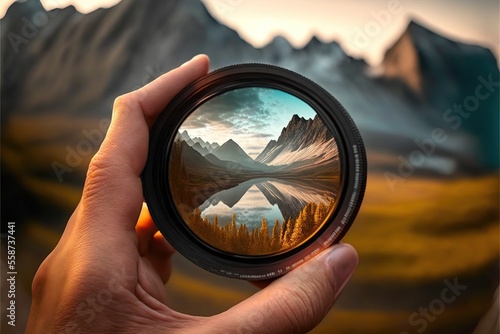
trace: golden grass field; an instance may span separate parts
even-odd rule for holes
[[[467,290],[434,321],[428,325],[427,333],[454,333],[467,332],[490,307],[498,279],[499,238],[498,211],[498,175],[457,180],[409,179],[392,193],[381,175],[370,174],[365,200],[357,219],[344,240],[354,245],[359,252],[360,264],[352,281],[338,303],[313,333],[398,333],[403,330],[416,333],[417,327],[413,327],[407,322],[410,314],[417,311],[419,307],[426,307],[434,298],[439,298],[445,279],[452,281],[456,276],[459,283],[468,285]],[[246,294],[207,284],[204,278],[188,277],[182,272],[173,275],[169,290],[184,301],[172,301],[172,305],[196,314],[196,300],[212,301],[212,305],[219,311],[245,298]],[[206,307],[198,311],[203,314],[210,314]],[[448,332],[449,328],[456,328],[456,331]]]
[[[499,173],[477,177],[449,178],[445,179],[414,176],[397,185],[393,193],[381,173],[370,173],[365,198],[358,217],[344,240],[354,245],[359,252],[360,262],[358,269],[337,304],[313,333],[417,333],[418,328],[408,323],[409,316],[439,297],[444,285],[443,280],[456,278],[468,288],[433,321],[429,323],[425,333],[468,333],[490,306],[498,281],[499,253]],[[18,246],[19,282],[28,299],[31,281],[37,267],[58,241],[66,220],[77,203],[81,193],[81,184],[89,161],[90,155],[60,184],[47,168],[53,160],[63,161],[65,157],[64,145],[75,145],[83,137],[74,134],[83,128],[92,129],[98,126],[96,120],[74,120],[58,123],[21,120],[22,130],[14,123],[5,129],[13,144],[2,143],[2,159],[29,192],[43,203],[48,203],[57,214],[31,218],[23,222]],[[198,268],[176,255],[174,272],[167,287],[170,305],[177,310],[193,314],[208,315],[223,311],[255,292],[255,288],[247,283],[214,276]],[[54,139],[55,134],[61,138],[66,136],[72,140],[60,146],[46,144]],[[40,138],[40,133],[52,133],[46,138]],[[26,302],[24,313],[28,312],[29,306]]]

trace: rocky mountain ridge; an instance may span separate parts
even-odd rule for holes
[[[302,49],[293,48],[283,37],[277,37],[265,48],[255,49],[234,31],[213,19],[202,3],[196,0],[151,1],[124,0],[113,7],[83,15],[71,7],[46,12],[38,0],[13,3],[4,18],[0,20],[2,44],[1,54],[2,150],[2,178],[5,191],[17,194],[19,188],[35,197],[60,181],[51,166],[54,161],[64,162],[67,145],[74,148],[82,139],[82,131],[94,130],[101,120],[110,119],[113,101],[118,96],[144,85],[199,53],[210,55],[212,70],[237,63],[256,62],[269,63],[293,70],[318,83],[340,101],[353,118],[367,146],[369,170],[398,175],[402,159],[409,161],[411,153],[420,149],[417,143],[431,141],[434,129],[442,129],[446,135],[446,141],[434,144],[432,154],[426,155],[423,164],[412,164],[413,174],[451,177],[483,173],[498,169],[498,138],[499,74],[495,56],[486,48],[468,45],[439,35],[415,21],[411,21],[399,41],[388,51],[384,65],[388,70],[381,76],[373,76],[364,60],[350,57],[337,42],[322,42],[315,37]],[[470,111],[455,111],[453,106],[473,102],[477,85],[486,88],[489,95]],[[85,175],[84,162],[74,172],[65,174],[64,182],[75,187],[82,186]],[[26,186],[40,177],[47,186],[34,190]],[[15,195],[11,204],[3,206],[2,214],[18,207]],[[409,78],[416,77],[418,85],[406,78],[404,63],[411,63]],[[33,164],[32,147],[36,147],[36,164]]]
[[[307,119],[294,114],[285,128],[283,128],[281,133],[277,140],[270,140],[264,149],[254,160],[243,150],[239,144],[232,139],[228,140],[219,147],[214,149],[212,145],[200,138],[191,138],[186,130],[179,135],[188,145],[203,156],[207,156],[210,153],[220,160],[234,162],[253,169],[267,170],[267,166],[273,166],[287,168],[291,165],[297,166],[298,163],[306,163],[311,165],[332,160],[338,158],[338,149],[331,133],[324,124],[320,117],[316,115],[313,119]]]
[[[211,153],[215,150],[219,148],[220,146],[219,144],[215,142],[211,143],[207,142],[202,139],[198,137],[191,138],[186,130],[185,130],[180,134],[182,139],[190,146],[192,147],[204,156],[205,155]]]
[[[307,120],[295,114],[287,125],[282,131],[277,141],[271,140],[265,148],[255,160],[272,165],[278,165],[282,162],[291,161],[284,156],[287,155],[295,162],[304,159],[310,159],[315,156],[329,155],[334,156],[332,152],[317,150],[320,147],[334,151],[336,150],[331,132],[326,127],[322,121],[317,115],[312,119]],[[300,150],[307,150],[307,155],[301,155]],[[310,152],[309,148],[314,146],[314,152]],[[332,145],[322,145],[329,142]]]

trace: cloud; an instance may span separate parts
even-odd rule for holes
[[[219,143],[221,145],[228,140],[231,139],[238,143],[245,152],[254,158],[266,147],[271,139],[277,139],[283,128],[290,120],[293,114],[298,113],[306,115],[314,113],[309,106],[299,99],[282,91],[270,88],[256,87],[245,87],[226,92],[213,97],[204,103],[188,116],[180,130],[187,129],[192,136],[197,136],[206,141]]]
[[[196,129],[203,128],[207,125],[206,124],[196,119],[193,119],[188,122],[183,123],[182,127],[188,129]]]
[[[267,138],[275,136],[274,134],[264,133],[258,133],[260,134],[255,134],[255,137],[258,138]]]
[[[233,133],[246,134],[250,133],[260,135],[258,131],[268,125],[272,117],[272,112],[261,98],[260,93],[266,89],[253,87],[234,90],[224,93],[213,98],[202,105],[188,117],[182,126],[189,129],[206,128],[217,128],[222,126],[227,129],[231,129]]]
[[[257,157],[262,151],[260,150],[256,151],[251,151],[245,152],[250,156]]]
[[[262,147],[260,146],[255,145],[253,146],[246,146],[247,149],[252,150],[262,150]]]

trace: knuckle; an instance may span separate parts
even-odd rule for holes
[[[307,295],[303,293],[300,288],[286,289],[285,288],[277,292],[286,296],[286,298],[274,298],[275,302],[274,306],[277,310],[285,326],[293,330],[293,332],[300,333],[307,331],[306,324],[308,323],[310,318],[311,308]]]
[[[110,159],[107,159],[104,154],[100,151],[93,157],[89,165],[88,169],[84,188],[83,193],[83,199],[87,201],[92,198],[104,188],[109,188],[110,181],[113,177],[114,173],[113,171],[114,167]]]
[[[129,105],[133,100],[133,95],[130,93],[126,93],[115,98],[113,106],[113,110],[115,110],[123,108],[125,106]]]
[[[32,296],[34,300],[38,300],[43,298],[44,292],[46,290],[48,278],[50,277],[50,270],[51,266],[50,264],[51,262],[48,256],[42,263],[39,267],[33,279],[32,284]]]
[[[310,278],[292,286],[284,287],[277,291],[276,298],[272,298],[275,302],[274,306],[282,316],[281,318],[294,332],[301,333],[311,330],[313,326],[320,322],[329,308],[328,295],[331,289],[323,282],[316,280]]]
[[[113,106],[113,113],[117,113],[118,112],[120,113],[127,112],[134,109],[139,103],[137,99],[136,95],[133,91],[132,93],[127,93],[116,98],[115,98]]]

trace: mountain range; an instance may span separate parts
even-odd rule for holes
[[[210,144],[200,138],[192,139],[186,131],[179,133],[175,142],[170,164],[171,175],[169,179],[184,180],[182,184],[171,185],[180,201],[185,205],[196,207],[215,194],[230,188],[246,190],[253,184],[251,180],[265,178],[302,180],[306,179],[311,181],[320,178],[329,184],[330,192],[337,188],[340,175],[340,166],[337,147],[332,136],[318,116],[307,120],[294,114],[282,131],[277,140],[271,140],[258,157],[254,160],[231,138],[208,154],[207,146],[219,146]],[[271,198],[270,202],[276,202],[267,190],[260,189],[266,196]],[[284,211],[289,211],[284,203],[286,199],[281,199],[280,206]],[[300,212],[304,203],[295,201],[296,207]],[[242,183],[251,185],[246,188],[237,186]],[[200,195],[199,189],[208,189]],[[233,200],[239,196],[234,195],[230,196]],[[194,198],[198,199],[196,203],[192,202]],[[205,147],[201,146],[200,142],[204,143]]]
[[[189,145],[199,152],[201,154],[204,156],[207,154],[211,153],[215,150],[221,146],[217,143],[215,142],[211,143],[207,142],[198,137],[191,138],[186,130],[184,130],[181,134],[181,138]]]
[[[231,138],[220,146],[216,143],[211,144],[198,137],[192,139],[186,130],[181,133],[180,137],[184,142],[210,162],[220,165],[220,161],[233,162],[245,167],[262,171],[270,171],[289,172],[293,170],[297,170],[300,165],[302,169],[310,169],[334,163],[338,157],[338,151],[337,146],[331,133],[318,116],[307,120],[294,114],[286,127],[283,128],[281,133],[277,140],[270,140],[264,149],[254,160]]]
[[[498,88],[455,130],[443,115],[455,103],[462,103],[467,96],[472,94],[480,76],[498,83],[499,72],[496,59],[489,49],[451,40],[436,34],[413,19],[403,34],[386,53],[381,76],[374,76],[370,67],[361,59],[351,58],[336,41],[325,43],[314,37],[301,49],[294,49],[286,39],[278,36],[264,48],[256,49],[246,42],[234,31],[214,20],[198,0],[174,0],[165,2],[125,0],[108,9],[99,9],[84,16],[71,7],[47,12],[48,19],[44,27],[36,27],[30,38],[21,37],[27,28],[22,18],[32,18],[36,13],[45,11],[38,0],[14,3],[1,21],[3,47],[1,51],[2,73],[2,124],[7,125],[12,117],[26,116],[109,117],[112,103],[115,97],[143,85],[197,53],[205,53],[210,56],[212,69],[237,63],[258,62],[274,64],[294,70],[312,79],[329,91],[346,107],[360,129],[369,153],[369,165],[372,169],[396,171],[400,160],[388,156],[406,155],[417,147],[414,140],[427,140],[435,128],[444,128],[449,140],[440,144],[424,164],[416,166],[416,172],[427,171],[444,175],[471,173],[498,168]],[[443,160],[449,168],[439,167]]]
[[[421,148],[416,144],[431,140],[434,129],[444,129],[446,141],[439,143],[420,165],[414,165],[414,173],[446,177],[483,173],[498,169],[499,142],[498,138],[499,90],[494,84],[500,81],[497,60],[489,49],[452,40],[437,34],[415,20],[411,20],[400,38],[387,50],[380,75],[375,75],[373,69],[364,60],[350,57],[336,41],[324,42],[314,37],[302,48],[296,48],[280,35],[263,48],[255,49],[231,29],[216,21],[199,0],[154,1],[150,0],[124,0],[112,7],[81,15],[74,7],[46,11],[38,0],[14,2],[1,21],[1,112],[2,187],[7,194],[20,194],[5,198],[2,214],[20,217],[25,215],[24,207],[41,207],[33,215],[42,215],[45,207],[37,204],[40,194],[54,193],[53,203],[67,203],[50,189],[60,182],[52,167],[53,162],[65,163],[67,145],[74,149],[84,138],[81,132],[99,129],[99,122],[110,118],[114,98],[144,85],[198,53],[210,55],[212,70],[237,63],[256,62],[273,64],[293,70],[315,81],[335,96],[350,113],[359,129],[366,145],[369,170],[397,174],[402,160]],[[474,96],[475,87],[485,81],[491,82],[489,96],[466,118],[455,113],[448,115],[448,110]],[[64,175],[64,185],[77,188],[83,184],[90,155]],[[259,157],[272,165],[271,156]],[[48,18],[42,22],[33,19],[42,16]]]
[[[184,142],[210,162],[220,165],[220,161],[229,162],[234,162],[246,168],[257,169],[263,169],[268,166],[257,162],[248,155],[234,140],[230,139],[225,142],[221,145],[215,142],[211,144],[198,137],[191,139],[191,138],[185,129],[180,135],[180,136]]]
[[[269,165],[276,166],[301,162],[318,164],[324,161],[330,161],[338,157],[338,149],[331,132],[326,127],[317,114],[312,121],[312,119],[307,120],[294,114],[288,125],[282,131],[277,141],[271,140],[261,153],[260,153],[255,160]]]

